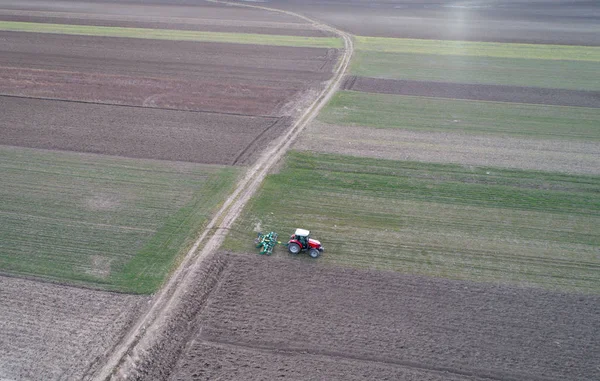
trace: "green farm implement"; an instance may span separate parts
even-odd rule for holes
[[[260,254],[271,255],[276,244],[280,242],[277,241],[278,234],[274,232],[270,232],[266,234],[259,233],[255,241],[256,247],[261,249]]]

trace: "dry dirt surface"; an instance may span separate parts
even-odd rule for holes
[[[152,40],[9,32],[0,32],[0,94],[151,107],[258,115],[276,115],[285,104],[300,94],[328,79],[337,59],[337,52],[333,49],[263,46],[236,44]]]
[[[91,1],[71,0],[55,1],[33,0],[1,0],[0,5],[0,20],[7,21],[36,22],[66,24],[167,29],[268,34],[306,36],[329,36],[333,34],[315,28],[312,24],[293,16],[257,9],[227,6],[200,0],[186,1],[123,1],[119,0]]]
[[[295,144],[293,149],[384,159],[428,162],[437,163],[454,163],[466,165],[512,168],[528,170],[554,171],[578,174],[600,175],[600,158],[598,146],[596,142],[531,139],[437,132],[410,131],[397,129],[376,129],[371,127],[330,125],[315,121]]]
[[[138,158],[146,158],[214,164],[247,164],[261,152],[261,136],[270,141],[271,135],[279,135],[289,124],[289,118],[259,117],[210,113],[106,105],[0,96],[0,109],[4,110],[0,124],[0,142],[6,145],[96,153]]]
[[[138,313],[146,304],[148,297],[144,297],[97,291],[9,277],[0,276],[0,380],[85,380],[98,365],[100,361],[117,343],[120,337],[135,319]]]
[[[541,290],[409,276],[396,273],[326,267],[308,259],[292,259],[219,253],[203,265],[212,276],[198,288],[203,290],[200,299],[194,290],[180,315],[193,324],[174,324],[167,337],[162,338],[165,344],[150,363],[139,369],[136,379],[157,379],[169,376],[170,380],[202,380],[323,379],[494,380],[590,380],[599,378],[600,333],[596,327],[600,315],[600,299],[596,296],[561,294]]]
[[[185,161],[213,164],[249,164],[257,157],[265,143],[280,135],[290,124],[289,115],[294,115],[293,104],[304,102],[331,76],[338,54],[334,49],[278,47],[214,43],[203,43],[4,32],[0,34],[3,40],[0,50],[0,103],[4,114],[0,124],[0,143],[7,145],[97,153],[130,157]]]
[[[595,0],[572,1],[566,0],[501,0],[497,1],[477,0],[468,1],[454,0],[436,0],[430,1],[410,0],[262,0],[260,5],[289,10],[308,16],[356,35],[429,39],[487,41],[580,45],[600,45],[600,34],[597,29],[600,24],[600,8]],[[249,4],[248,0],[236,0],[235,2]]]
[[[538,88],[513,86],[452,83],[405,80],[398,80],[349,76],[344,80],[343,89],[363,92],[402,95],[459,99],[506,102],[586,107],[600,108],[600,92],[594,91],[581,91],[561,89]]]

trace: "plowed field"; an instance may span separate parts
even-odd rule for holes
[[[600,45],[600,36],[597,29],[599,17],[597,3],[593,0],[572,1],[550,0],[525,1],[521,0],[506,0],[494,2],[477,0],[466,2],[450,1],[385,0],[268,0],[265,5],[295,11],[315,18],[353,34],[367,36],[397,37],[421,39],[434,39],[541,43],[550,44]],[[247,4],[249,0],[236,0],[236,2]]]
[[[337,56],[334,50],[319,48],[276,47],[235,44],[164,41],[137,39],[8,32],[0,32],[3,42],[0,48],[0,94],[151,107],[257,115],[274,115],[295,96],[329,78]]]
[[[137,158],[147,158],[215,164],[246,164],[259,153],[257,138],[266,134],[266,138],[279,133],[288,125],[288,118],[260,117],[149,108],[131,107],[0,96],[0,106],[3,111],[3,118],[0,124],[0,142],[6,145],[96,153]]]
[[[83,380],[94,370],[98,363],[114,346],[148,299],[144,297],[104,292],[0,276],[0,380]]]
[[[188,30],[214,31],[306,36],[324,36],[329,34],[296,17],[258,9],[228,6],[199,0],[195,1],[153,1],[135,2],[109,1],[99,2],[73,1],[77,6],[66,7],[64,2],[58,2],[27,0],[4,1],[0,10],[0,20],[13,21],[54,23],[64,24],[154,28]]]
[[[206,306],[195,321],[195,331],[169,379],[178,380],[294,379],[314,379],[505,380],[568,380],[597,379],[600,375],[597,365],[600,337],[595,325],[598,318],[600,302],[597,296],[580,296],[525,289],[407,276],[389,272],[376,272],[324,267],[310,261],[231,255],[231,263]]]

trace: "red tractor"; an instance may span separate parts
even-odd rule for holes
[[[300,229],[296,229],[295,233],[291,237],[287,245],[288,249],[291,254],[295,255],[303,251],[308,251],[309,256],[313,258],[318,258],[324,249],[320,242],[309,237],[310,233],[308,230]]]

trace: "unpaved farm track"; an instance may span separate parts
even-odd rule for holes
[[[212,288],[211,283],[216,283],[219,271],[207,270],[207,265],[203,266],[203,261],[219,248],[229,229],[253,194],[257,191],[268,172],[283,156],[300,133],[314,118],[336,91],[346,71],[353,52],[353,43],[350,35],[325,25],[317,23],[301,15],[295,15],[300,18],[313,23],[314,27],[339,35],[344,41],[344,50],[333,77],[311,105],[305,109],[286,133],[267,147],[263,154],[247,172],[244,177],[188,253],[182,263],[165,285],[155,296],[153,304],[104,364],[94,378],[101,379],[160,379],[173,365],[184,345],[192,327],[189,323],[202,306],[202,300],[206,298],[204,290]],[[272,10],[264,7],[248,6],[259,9]],[[204,244],[202,250],[197,253],[200,244]],[[288,11],[277,11],[290,15]],[[166,363],[157,364],[164,359]]]
[[[596,296],[556,293],[543,290],[431,278],[396,273],[323,266],[309,260],[220,253],[218,260],[227,263],[227,269],[195,322],[194,331],[169,380],[271,380],[281,378],[299,380],[317,379],[326,380],[392,379],[413,380],[599,380],[600,333],[596,328],[600,307],[600,298]]]

